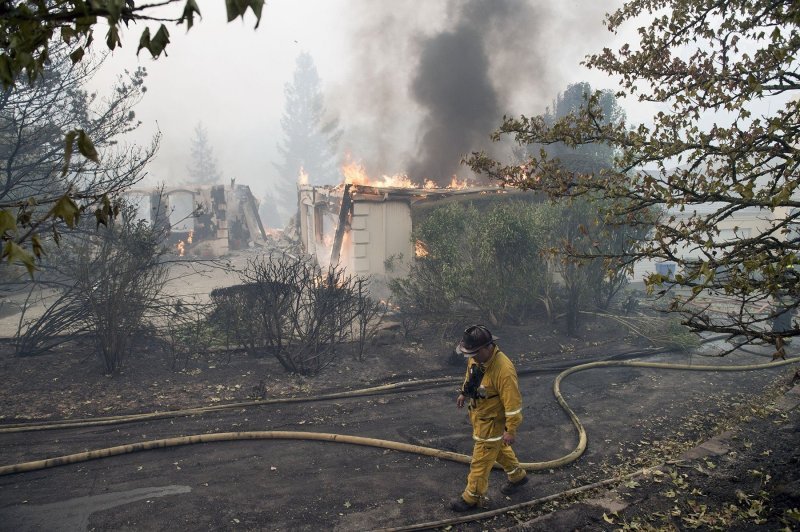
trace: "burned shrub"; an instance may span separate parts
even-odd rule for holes
[[[213,321],[209,320],[210,304],[194,302],[188,303],[179,299],[168,304],[165,309],[164,330],[166,337],[166,346],[171,356],[171,366],[173,370],[186,369],[193,358],[203,358],[208,362],[212,347],[217,341],[217,329],[211,325]]]
[[[99,231],[99,238],[83,249],[82,258],[76,270],[76,287],[84,299],[87,312],[82,321],[94,338],[95,352],[102,360],[108,373],[117,371],[130,348],[133,335],[144,328],[147,315],[160,295],[167,278],[167,266],[162,262],[164,233],[142,220],[134,222],[127,218],[122,218],[109,223],[108,227]]]
[[[215,308],[213,312],[214,320],[233,344],[240,345],[252,356],[273,356],[287,371],[313,376],[334,361],[340,354],[342,344],[356,341],[360,351],[374,326],[376,305],[369,301],[364,281],[348,274],[341,267],[333,266],[323,270],[311,258],[277,254],[250,261],[240,276],[243,284],[213,291],[211,295]]]
[[[109,220],[107,226],[95,227],[94,221],[85,220],[79,227],[65,235],[58,255],[43,265],[45,279],[42,284],[59,290],[59,295],[41,317],[29,324],[24,333],[20,333],[17,343],[18,354],[35,354],[80,334],[85,334],[93,340],[95,352],[108,373],[117,372],[131,347],[133,338],[147,329],[148,316],[158,308],[162,289],[167,279],[167,268],[161,259],[164,253],[165,231],[161,228],[155,228],[143,220],[134,220],[134,208],[123,205],[120,216]]]
[[[357,357],[359,361],[363,361],[365,347],[368,341],[374,340],[383,321],[387,313],[388,309],[386,303],[382,301],[377,301],[369,297],[369,281],[362,279],[356,279],[357,302],[356,317],[354,326],[355,330],[355,339],[357,346]]]

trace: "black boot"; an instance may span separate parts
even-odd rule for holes
[[[516,482],[507,481],[501,488],[500,491],[505,495],[511,495],[515,493],[521,489],[524,485],[528,483],[529,479],[527,475]]]
[[[457,512],[464,512],[472,510],[477,508],[477,503],[470,503],[466,502],[463,498],[459,497],[458,499],[451,502],[450,507],[451,510]]]

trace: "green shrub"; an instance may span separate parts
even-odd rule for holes
[[[427,254],[417,258],[407,278],[394,281],[390,285],[399,304],[413,304],[429,313],[450,312],[458,302],[470,302],[495,323],[506,321],[521,322],[539,303],[543,284],[550,278],[546,256],[546,237],[550,223],[549,206],[542,204],[511,201],[492,204],[482,211],[471,204],[455,203],[433,210],[414,230],[412,238],[423,244]]]

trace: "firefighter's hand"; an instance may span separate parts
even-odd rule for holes
[[[466,398],[464,394],[460,394],[457,398],[456,403],[458,408],[463,408],[464,404],[465,404]]]
[[[512,434],[508,432],[504,432],[503,436],[502,437],[503,442],[508,445],[512,445],[515,441],[515,436]]]

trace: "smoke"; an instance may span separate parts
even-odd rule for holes
[[[595,48],[582,49],[602,34],[602,9],[595,6],[565,7],[562,3],[533,0],[432,0],[424,2],[373,2],[364,0],[353,8],[353,45],[355,65],[350,84],[336,92],[333,101],[341,111],[345,146],[363,162],[371,175],[405,172],[415,181],[429,179],[444,185],[454,176],[469,177],[469,170],[459,163],[464,155],[483,149],[496,157],[508,156],[510,147],[491,143],[489,136],[501,123],[504,115],[539,114],[568,83],[580,59]],[[568,29],[580,33],[580,38],[565,38]]]
[[[409,162],[409,176],[419,179],[426,178],[444,184],[462,169],[458,166],[462,157],[468,151],[493,148],[488,141],[489,134],[498,126],[508,101],[508,84],[516,86],[530,66],[543,60],[535,56],[532,36],[537,33],[537,25],[545,18],[537,13],[538,9],[523,0],[472,0],[451,3],[451,19],[457,21],[453,30],[429,37],[422,42],[420,60],[412,84],[412,95],[424,111],[420,126],[420,142],[416,158]]]
[[[427,41],[422,53],[418,69],[412,83],[412,93],[414,98],[424,109],[419,150],[416,158],[410,162],[408,170],[410,177],[418,179],[427,178],[436,181],[449,181],[452,174],[456,173],[455,163],[459,161],[464,149],[478,146],[491,130],[501,112],[497,94],[488,77],[489,60],[484,51],[478,30],[462,27],[453,32],[440,34]]]

